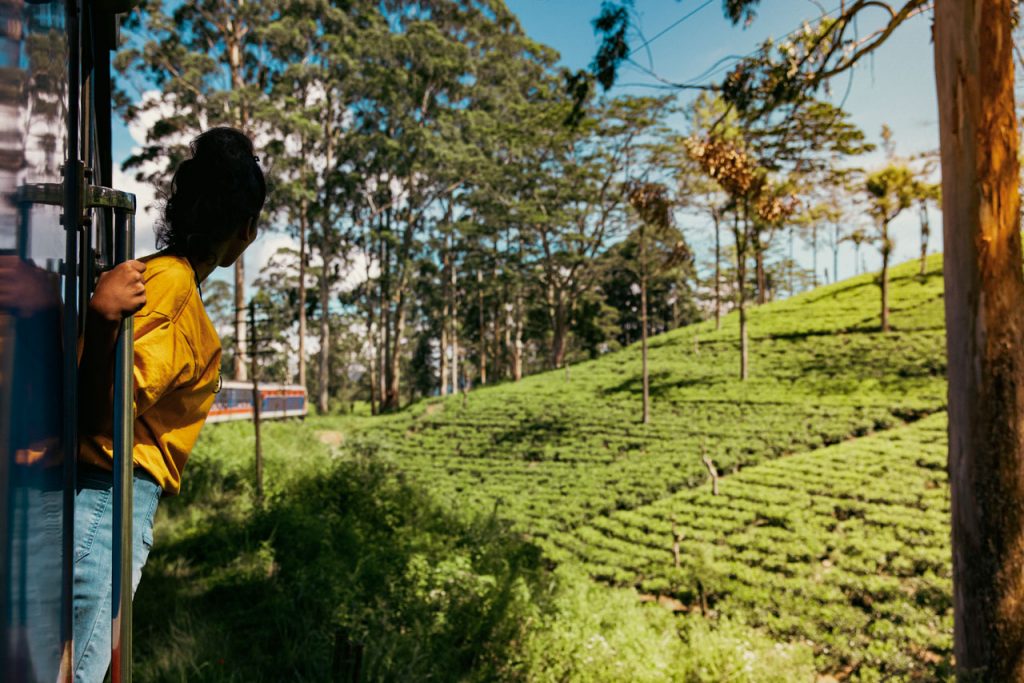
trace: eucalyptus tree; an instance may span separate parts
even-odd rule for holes
[[[143,116],[156,118],[139,152],[125,161],[125,169],[135,169],[138,179],[165,188],[172,170],[187,156],[187,142],[211,125],[231,125],[257,135],[257,143],[265,131],[262,121],[266,84],[275,63],[267,58],[264,29],[275,21],[280,2],[246,2],[242,0],[203,0],[168,5],[158,0],[149,0],[128,16],[123,28],[127,39],[113,61],[117,72],[137,74],[140,80],[131,83],[125,77],[116,82],[116,102],[123,117],[128,123]],[[244,379],[247,373],[244,285],[244,258],[237,259],[234,271],[235,316],[234,329],[236,348],[233,373],[236,379]]]
[[[567,99],[561,107],[551,109],[541,133],[542,138],[536,167],[545,174],[538,176],[527,210],[532,212],[528,248],[532,248],[544,294],[551,334],[549,367],[562,367],[565,362],[569,339],[581,298],[594,288],[599,274],[596,258],[625,224],[626,198],[625,180],[648,176],[652,169],[648,163],[652,149],[663,145],[667,130],[662,123],[670,105],[666,99],[628,97],[589,104],[574,127],[563,125],[572,105]]]
[[[735,282],[739,323],[740,361],[740,380],[746,380],[749,375],[749,352],[746,309],[747,271],[754,234],[751,214],[756,208],[767,182],[767,174],[746,151],[740,138],[732,140],[709,136],[704,138],[692,137],[686,141],[686,150],[707,176],[717,183],[730,198],[730,209],[732,213],[732,228],[736,261]]]
[[[724,103],[725,110],[734,114],[748,141],[751,151],[767,171],[788,186],[789,193],[802,198],[804,205],[809,206],[826,201],[821,193],[841,182],[852,170],[843,165],[847,160],[873,150],[875,146],[868,142],[862,130],[851,122],[848,112],[827,102],[807,96],[796,99],[791,106],[779,111],[758,111],[754,116],[740,114]],[[756,232],[753,245],[758,286],[758,303],[764,303],[766,290],[764,257],[777,230],[770,225],[762,225]],[[818,222],[813,220],[809,225],[814,245],[814,280],[817,284],[816,250]]]
[[[650,423],[650,386],[648,362],[648,286],[651,275],[677,267],[690,258],[689,250],[678,231],[673,231],[673,207],[667,188],[659,182],[629,181],[627,185],[627,196],[629,204],[639,218],[637,233],[637,258],[636,269],[640,292],[640,311],[642,374],[642,424]],[[655,263],[650,250],[650,242],[665,243],[672,242],[664,259]]]
[[[679,157],[677,180],[679,203],[705,213],[711,218],[714,232],[714,313],[716,329],[720,329],[722,309],[722,246],[721,231],[730,209],[730,199],[718,183],[705,174],[689,154],[684,154]],[[706,137],[713,129],[717,138],[726,142],[739,140],[740,132],[735,113],[730,111],[722,99],[709,93],[702,93],[685,109],[690,134],[699,137]],[[685,140],[680,140],[680,144],[685,147]]]
[[[882,268],[879,278],[881,293],[881,331],[886,332],[890,331],[888,298],[889,292],[889,260],[894,247],[894,242],[890,234],[889,225],[898,215],[911,206],[915,198],[915,179],[909,168],[903,165],[893,164],[868,175],[865,180],[864,189],[869,200],[869,212],[873,219],[877,233],[875,239],[882,257]]]
[[[552,150],[552,139],[568,134],[563,122],[567,106],[560,75],[552,68],[558,55],[522,36],[509,32],[503,36],[505,58],[499,52],[487,59],[481,68],[491,74],[486,81],[494,86],[477,89],[475,106],[467,112],[473,124],[467,129],[475,146],[485,155],[478,160],[461,199],[472,220],[478,238],[471,245],[491,266],[492,279],[489,286],[493,308],[491,316],[496,351],[491,357],[503,359],[497,370],[517,382],[525,373],[529,315],[534,303],[547,301],[544,281],[535,275],[545,267],[536,242],[538,222],[544,220],[545,189],[558,182],[561,172],[557,156]],[[550,311],[544,303],[545,316],[550,320]]]
[[[350,216],[359,189],[350,164],[361,152],[361,138],[352,112],[367,91],[360,64],[374,58],[380,35],[388,29],[375,4],[370,2],[331,3],[326,0],[282,0],[276,20],[263,31],[271,61],[280,66],[271,73],[267,96],[272,105],[264,113],[265,120],[272,126],[275,138],[269,148],[275,155],[277,195],[273,206],[299,241],[297,290],[298,294],[299,381],[306,383],[307,278],[310,272],[310,255],[314,250],[320,258],[312,273],[316,274],[319,332],[317,403],[320,412],[328,411],[332,378],[331,304],[335,285],[345,279],[350,261],[353,225]]]
[[[397,1],[380,4],[389,31],[380,35],[375,57],[360,65],[367,87],[354,113],[365,145],[362,157],[351,162],[364,189],[355,219],[362,227],[361,247],[375,262],[378,337],[375,341],[380,350],[381,406],[385,411],[399,407],[402,350],[407,336],[417,264],[438,233],[432,227],[464,217],[462,203],[477,172],[488,163],[481,151],[480,139],[487,139],[486,105],[500,99],[505,74],[511,67],[497,68],[502,59],[521,64],[530,59],[517,22],[502,2]],[[459,274],[451,257],[456,236],[453,232],[441,252],[442,270],[450,288],[448,319],[454,321]],[[455,330],[446,326],[449,338],[454,342]],[[458,361],[451,368],[458,373]]]
[[[274,139],[267,149],[274,157],[276,181],[270,207],[281,219],[282,224],[298,239],[297,311],[298,315],[298,382],[304,386],[307,382],[306,362],[307,312],[307,285],[309,261],[309,239],[315,211],[326,200],[324,179],[330,171],[319,152],[325,149],[325,133],[330,127],[326,119],[335,113],[327,105],[327,96],[337,94],[330,81],[345,79],[345,91],[353,90],[351,73],[332,67],[333,63],[348,56],[350,47],[340,42],[338,36],[351,35],[351,30],[339,30],[344,22],[337,9],[323,0],[288,0],[283,2],[279,17],[265,31],[269,57],[283,66],[272,76],[269,86],[269,99],[273,106],[267,108],[265,114],[272,127]],[[328,345],[321,338],[321,356],[327,353]]]
[[[927,268],[927,254],[931,232],[929,210],[932,205],[937,205],[941,203],[941,185],[937,183],[930,183],[925,178],[919,177],[914,180],[913,191],[914,199],[918,206],[920,226],[920,275],[925,276]]]

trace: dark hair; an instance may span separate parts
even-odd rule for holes
[[[228,127],[216,127],[203,132],[190,143],[191,157],[178,165],[171,182],[171,191],[164,208],[164,217],[157,229],[157,245],[175,254],[205,259],[212,256],[217,246],[228,239],[249,220],[258,218],[266,197],[266,183],[250,138],[240,130]]]

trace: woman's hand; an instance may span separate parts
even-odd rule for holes
[[[145,288],[143,277],[147,265],[135,259],[120,264],[101,274],[89,305],[90,310],[109,322],[118,322],[124,317],[132,315],[142,309],[146,304]]]

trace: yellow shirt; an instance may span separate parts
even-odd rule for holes
[[[219,338],[203,306],[192,268],[185,257],[158,255],[148,260],[144,277],[147,301],[145,307],[134,316],[134,350],[135,412],[133,460],[161,485],[165,495],[178,494],[182,472],[212,405],[219,378],[221,351]],[[82,437],[80,460],[108,469],[112,468],[112,442],[109,435]]]

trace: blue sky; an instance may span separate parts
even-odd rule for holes
[[[635,35],[630,44],[639,45],[668,29],[633,57],[664,80],[689,83],[724,59],[711,80],[719,80],[733,61],[728,57],[747,55],[769,37],[777,40],[800,27],[804,21],[836,9],[840,0],[771,0],[765,3],[750,28],[735,27],[723,17],[721,0],[634,0],[643,39]],[[898,155],[909,156],[938,149],[938,127],[931,38],[931,13],[912,18],[848,77],[842,76],[825,97],[838,105],[845,98],[844,107],[872,141],[879,143],[882,124],[892,127]],[[512,11],[517,14],[527,35],[560,51],[563,64],[575,69],[588,66],[598,45],[591,23],[601,7],[597,0],[505,0]],[[892,226],[896,241],[895,261],[910,259],[919,253],[919,223],[916,211],[907,211]],[[659,82],[636,67],[625,66],[613,93],[652,94],[663,92],[646,86]],[[680,220],[692,243],[705,246],[711,239],[707,222],[698,216],[683,216]],[[840,278],[854,275],[853,248],[847,244],[841,253]],[[941,250],[941,213],[932,213],[931,252]],[[863,248],[860,253],[868,269],[880,268],[880,257],[875,249]],[[858,164],[870,169],[885,164],[882,150],[858,160]],[[796,256],[807,268],[813,263],[809,248],[802,246]],[[832,260],[825,249],[819,255],[819,277]],[[878,14],[858,27],[864,35],[874,27],[868,22],[881,18]],[[682,93],[683,101],[693,96]]]
[[[777,39],[800,27],[804,20],[813,19],[838,6],[839,0],[771,0],[763,3],[757,20],[748,28],[734,27],[723,17],[720,0],[634,0],[640,30],[647,40],[691,14],[636,54],[635,58],[664,79],[688,83],[721,60],[726,60],[713,79],[719,80],[732,60],[728,57],[748,54],[768,36]],[[845,107],[871,140],[880,143],[879,132],[883,123],[893,128],[898,154],[908,156],[938,148],[938,132],[931,38],[931,13],[911,19],[852,73],[852,85],[844,75],[835,83],[830,99],[837,104],[845,97]],[[560,51],[563,64],[575,69],[589,65],[597,46],[591,22],[600,10],[600,0],[505,0],[512,11],[518,15],[527,35]],[[897,262],[914,257],[919,249],[917,211],[909,211],[894,223]],[[660,91],[645,87],[657,81],[640,70],[627,64],[613,93],[652,94]],[[287,238],[267,233],[247,256],[249,275],[254,276],[265,259]],[[706,222],[700,216],[682,216],[681,223],[698,249],[710,239]],[[129,130],[119,123],[115,123],[114,160],[125,159],[134,144]],[[853,275],[852,248],[843,250],[840,277]],[[940,213],[933,214],[932,251],[941,249]],[[867,268],[877,268],[880,261],[874,249],[861,249]],[[881,151],[859,161],[868,168],[883,165]],[[808,248],[800,247],[798,257],[808,268],[812,260]],[[142,202],[150,193],[121,176],[120,183],[134,185]],[[818,257],[821,270],[832,261],[824,248]],[[152,240],[140,233],[139,244],[143,251]],[[152,225],[151,217],[140,220],[142,226]],[[867,22],[859,28],[865,33],[872,28]],[[636,35],[632,43],[640,45],[643,41]]]

